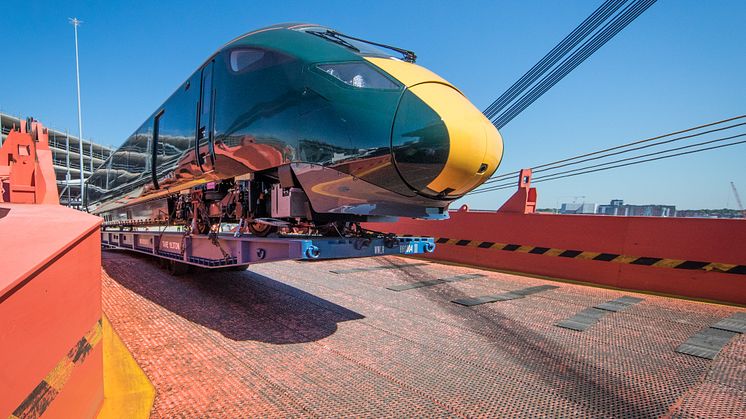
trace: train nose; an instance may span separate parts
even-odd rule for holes
[[[404,181],[411,187],[424,195],[442,198],[461,196],[479,186],[493,174],[500,162],[502,155],[502,139],[496,128],[456,89],[443,83],[429,82],[415,85],[406,90],[401,100],[394,122],[392,134],[392,152],[395,164]]]

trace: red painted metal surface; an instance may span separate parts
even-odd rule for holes
[[[101,317],[100,254],[99,218],[59,205],[0,204],[0,265],[3,271],[0,280],[0,418],[15,414],[20,417],[36,417],[46,411],[53,417],[93,417],[100,406],[103,396],[101,345],[96,330]]]
[[[531,186],[532,169],[523,169],[520,171],[519,178],[518,189],[501,207],[498,211],[505,213],[512,213],[529,214],[535,212],[537,200],[537,193],[536,188],[532,188]]]
[[[18,130],[11,130],[0,150],[0,202],[39,204],[57,204],[59,200],[55,174],[52,162],[52,153],[48,145],[48,133],[41,123],[32,120],[29,128],[26,121],[22,121]]]
[[[305,262],[288,261],[258,265],[247,272],[197,272],[174,279],[152,259],[138,254],[105,251],[103,258],[103,305],[108,317],[157,390],[153,417],[637,417],[692,417],[725,418],[742,417],[746,407],[746,383],[743,379],[746,334],[732,339],[714,361],[676,353],[674,349],[694,334],[739,310],[726,306],[617,291],[395,257]],[[554,326],[585,308],[626,295],[633,295],[645,300],[618,313],[609,314],[583,333]],[[455,299],[496,294],[549,283],[559,288],[510,301],[466,307],[450,302]],[[471,279],[394,292],[390,287],[471,274],[481,274]]]
[[[621,288],[655,292],[741,304],[746,304],[746,275],[720,272],[717,264],[746,266],[746,220],[576,215],[532,214],[531,191],[530,181],[524,182],[523,173],[518,191],[499,212],[469,211],[466,207],[450,212],[450,220],[430,221],[403,219],[396,223],[369,223],[365,226],[373,230],[468,241],[470,245],[438,244],[435,252],[424,257],[457,263],[587,282]],[[631,256],[627,263],[606,262],[579,257],[564,257],[527,253],[533,247],[613,254]],[[655,266],[636,265],[629,262],[635,257],[674,260],[715,262],[704,269],[678,269]],[[525,246],[515,251],[478,248],[480,242],[492,242]]]
[[[95,417],[103,400],[103,369],[101,337],[101,303],[99,218],[59,205],[51,152],[47,142],[47,132],[40,123],[32,121],[29,130],[23,120],[19,129],[11,131],[0,151],[0,264],[2,271],[0,278],[0,395],[0,417],[36,418],[43,414],[48,417]]]

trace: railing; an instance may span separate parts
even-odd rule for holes
[[[54,137],[50,137],[49,139],[49,143],[50,147],[54,147],[65,151],[66,147],[65,141],[58,140],[58,139]]]
[[[107,159],[111,153],[110,151],[98,151],[94,150],[91,154],[90,146],[83,145],[83,155],[87,157],[92,157],[96,159],[103,160]],[[49,146],[63,151],[67,151],[67,146],[65,137],[56,136],[50,136],[49,141]],[[79,154],[78,141],[76,137],[69,137],[70,140],[69,149],[70,154]]]

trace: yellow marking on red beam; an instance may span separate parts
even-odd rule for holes
[[[623,264],[629,264],[634,261],[640,258],[636,256],[633,256],[621,255],[610,261],[613,262]]]
[[[60,391],[71,375],[73,371],[74,363],[68,358],[70,357],[66,357],[61,361],[59,362],[45,378],[44,381],[46,381],[48,385],[58,391]]]
[[[739,266],[734,264],[718,263],[713,262],[709,264],[702,268],[703,269],[707,271],[716,271],[725,272],[737,266]]]
[[[575,257],[577,259],[592,260],[600,254],[599,252],[595,252],[585,251]]]
[[[657,262],[650,266],[661,267],[670,268],[674,268],[679,265],[687,261],[684,260],[672,259],[661,259],[663,260]]]
[[[543,253],[543,255],[552,256],[558,256],[565,251],[562,249],[558,249],[552,248],[547,251],[548,252]]]
[[[90,330],[84,337],[89,343],[93,347],[100,341],[102,337],[102,322],[97,322],[93,329]]]
[[[52,369],[44,378],[36,388],[42,388],[46,387],[53,390],[49,392],[32,392],[13,413],[18,413],[23,417],[27,417],[29,411],[35,412],[41,415],[54,400],[56,396],[62,389],[69,379],[75,366],[85,361],[86,357],[85,354],[93,349],[100,339],[96,339],[97,334],[100,335],[101,325],[100,319],[94,325],[86,334]],[[9,417],[17,417],[18,415],[11,414]],[[72,357],[82,354],[77,359]],[[93,341],[87,339],[90,335]]]
[[[524,253],[528,253],[535,248],[534,247],[534,246],[521,246],[514,251],[516,252]]]

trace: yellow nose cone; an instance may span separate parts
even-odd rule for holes
[[[437,113],[446,126],[449,139],[449,149],[447,161],[438,176],[428,184],[427,188],[436,193],[441,193],[447,196],[460,196],[474,189],[488,179],[496,170],[501,160],[503,149],[502,139],[498,131],[474,105],[453,87],[440,83],[425,83],[412,86],[410,90]]]
[[[493,174],[499,165],[503,154],[503,141],[497,129],[468,99],[449,83],[434,73],[416,64],[390,59],[367,57],[366,59],[401,82],[428,107],[436,113],[446,127],[448,134],[449,148],[447,160],[439,174],[427,184],[424,193],[450,197],[456,197],[467,193],[483,183]]]

